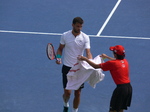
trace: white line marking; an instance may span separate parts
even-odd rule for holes
[[[63,34],[57,33],[51,33],[37,32],[33,32],[19,31],[10,31],[4,30],[0,30],[0,32],[5,33],[16,33],[20,34],[18,33],[25,34],[33,34],[46,35],[61,35]]]
[[[146,39],[144,40],[150,40],[150,38],[148,37],[133,37],[121,36],[109,36],[103,35],[99,36],[95,35],[88,35],[91,37],[99,37],[103,38],[101,37],[106,38],[116,38],[129,39],[144,39],[142,40]]]
[[[41,35],[63,35],[60,33],[50,33],[38,32],[34,32],[20,31],[10,31],[4,30],[0,30],[0,33],[11,33],[24,34],[28,34]],[[134,37],[120,36],[109,36],[103,35],[99,36],[95,35],[89,35],[87,36],[94,37],[99,37],[103,38],[101,37],[108,38],[118,38],[131,39],[145,39],[150,40],[150,38],[148,37]]]
[[[119,5],[121,1],[122,0],[118,0],[118,1],[109,15],[101,28],[97,34],[97,36],[100,36],[105,27],[109,21],[112,16]]]

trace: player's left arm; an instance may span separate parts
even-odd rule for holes
[[[86,49],[85,52],[86,50],[86,56],[88,59],[92,59],[93,58],[91,53],[90,49]]]
[[[57,60],[56,61],[57,64],[61,64],[62,63],[61,60],[62,53],[65,46],[66,45],[60,44],[57,50],[56,55]]]

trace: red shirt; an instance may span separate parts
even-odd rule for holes
[[[118,60],[111,60],[104,63],[101,63],[100,66],[101,67],[103,71],[108,71],[109,70],[115,83],[118,84],[122,84],[129,83],[130,82],[129,75],[129,68],[128,61],[126,59],[120,60],[116,59]]]

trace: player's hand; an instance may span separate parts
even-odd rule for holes
[[[100,57],[103,57],[101,58],[105,59],[109,57],[105,54],[101,54]]]
[[[82,60],[86,60],[87,58],[83,56],[80,55],[76,58],[81,61]]]
[[[61,58],[57,58],[56,63],[57,64],[61,64],[62,62],[61,63]]]

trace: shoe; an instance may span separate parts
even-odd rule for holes
[[[64,106],[63,112],[69,112],[69,107],[66,107]]]

